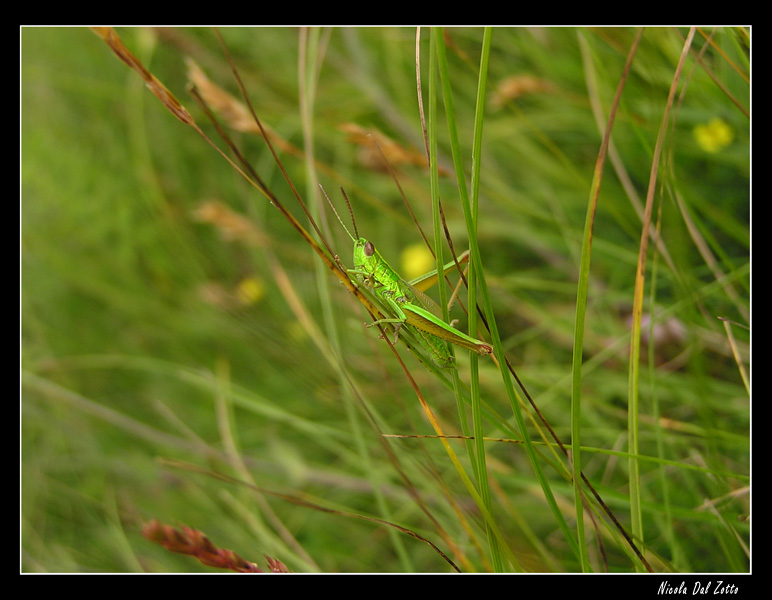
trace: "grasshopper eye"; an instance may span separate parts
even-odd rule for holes
[[[369,241],[365,244],[364,248],[364,252],[367,257],[371,257],[375,253],[375,249],[373,244]]]

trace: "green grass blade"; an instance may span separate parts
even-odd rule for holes
[[[639,420],[640,416],[639,399],[639,371],[641,351],[641,325],[643,309],[645,278],[645,268],[653,202],[656,190],[659,161],[669,121],[670,110],[673,105],[681,72],[696,30],[692,27],[684,44],[679,62],[675,71],[656,142],[653,157],[644,213],[633,301],[632,327],[630,360],[628,408],[629,448],[633,457],[629,461],[632,535],[643,544],[642,496],[639,464],[635,456],[639,454]]]
[[[442,41],[437,39],[437,35],[432,35],[430,42],[429,116],[428,125],[430,160],[432,164],[432,189],[436,252],[439,270],[443,266],[440,226],[438,169],[436,163],[438,126],[436,114],[437,100],[437,92],[436,73],[440,73],[442,79],[447,78],[447,66],[444,73],[441,57],[444,49]],[[477,498],[485,514],[490,514],[491,508],[490,497],[485,466],[484,452],[474,452],[471,445],[466,443],[477,482]],[[491,519],[486,519],[486,526],[494,569],[500,572],[503,568],[500,542],[504,541],[497,526]],[[459,416],[463,431],[468,431],[465,415],[465,405],[461,394],[458,374],[455,369],[452,374]],[[472,370],[472,394],[471,401],[474,413],[479,415],[479,381],[474,381],[478,374]],[[446,97],[446,115],[449,125],[454,121],[452,106],[448,106]],[[444,293],[440,292],[440,302],[447,318],[447,306]],[[505,547],[514,568],[521,570],[520,565]],[[462,202],[466,202],[465,185],[462,177]],[[472,357],[472,364],[476,362],[476,357]],[[470,305],[470,314],[474,306]]]
[[[475,235],[470,234],[470,245],[471,259],[478,274],[481,298],[491,335],[495,355],[500,358],[500,370],[511,408],[524,441],[529,460],[532,466],[552,512],[561,530],[577,556],[579,555],[578,547],[563,515],[558,506],[547,479],[542,469],[525,425],[525,420],[520,407],[520,402],[503,358],[504,354],[487,288],[485,278],[480,276],[483,271],[479,248]],[[454,165],[458,181],[458,188],[468,230],[474,228],[463,172],[458,134],[454,116],[452,94],[444,43],[441,30],[437,29],[433,31],[437,47],[440,72]]]
[[[612,103],[593,175],[584,229],[578,279],[572,367],[572,387],[571,420],[572,444],[575,449],[572,455],[572,474],[574,490],[578,543],[582,568],[586,572],[591,570],[587,553],[584,528],[584,494],[582,489],[581,430],[581,393],[584,335],[591,256],[592,234],[602,175],[616,111],[640,37],[640,32],[629,52],[626,65],[621,76],[614,100]],[[580,33],[579,42],[585,56],[588,51],[583,37]],[[585,60],[586,69],[591,69],[591,61]]]

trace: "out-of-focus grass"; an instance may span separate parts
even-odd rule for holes
[[[326,332],[317,279],[333,281],[279,214],[194,133],[171,116],[93,33],[81,28],[24,28],[22,34],[22,570],[29,571],[186,571],[206,568],[151,545],[138,535],[142,521],[188,524],[251,561],[266,553],[296,571],[448,571],[448,564],[426,545],[385,527],[292,504],[235,485],[159,464],[157,457],[182,460],[349,512],[376,516],[421,532],[467,570],[487,568],[457,512],[459,505],[478,543],[482,527],[437,440],[389,440],[390,460],[370,419],[386,433],[430,434],[413,392],[384,344],[362,326],[366,313],[335,283],[329,290],[345,363],[363,400],[357,404],[292,308],[292,297],[278,283],[274,255],[313,322]],[[749,400],[720,317],[749,324],[749,120],[740,107],[749,107],[746,32],[719,28],[697,66],[694,58],[707,41],[698,32],[665,151],[653,220],[663,243],[650,245],[646,337],[641,393],[641,478],[645,545],[658,571],[748,571]],[[592,111],[591,93],[607,109],[635,32],[627,29],[497,29],[493,31],[483,149],[478,240],[505,349],[529,391],[563,440],[569,442],[571,355],[579,254],[589,188],[601,136]],[[646,30],[613,127],[614,153],[607,162],[596,216],[585,340],[582,414],[584,471],[624,525],[629,522],[627,459],[600,451],[626,450],[629,322],[641,223],[634,202],[644,200],[656,134],[685,29]],[[366,148],[350,142],[345,124],[377,129],[420,155],[424,151],[415,93],[413,29],[344,28],[321,34],[327,50],[316,87],[312,130],[319,177],[340,207],[339,184],[352,200],[358,227],[396,267],[401,250],[420,241],[389,175],[366,167]],[[487,447],[495,517],[524,568],[537,571],[579,569],[538,488],[521,445],[490,442]],[[222,30],[261,119],[287,143],[303,148],[298,96],[298,32],[290,27]],[[220,86],[238,92],[214,35],[209,29],[118,30],[127,45],[204,124],[185,88],[185,56],[191,56]],[[462,150],[470,156],[481,30],[449,29],[446,37]],[[239,132],[235,137],[271,189],[302,218],[261,139]],[[460,431],[452,395],[408,355],[404,359],[448,431]],[[396,165],[400,182],[426,230],[431,231],[428,170],[420,166]],[[441,177],[441,196],[457,251],[464,249],[463,219],[452,177]],[[480,377],[485,403],[512,422],[497,372],[483,360]],[[572,524],[572,490],[544,460],[562,511]],[[632,563],[602,528],[611,571],[631,571]],[[284,151],[282,159],[304,196],[308,177],[302,160]],[[332,221],[337,251],[348,265],[351,245]],[[734,325],[740,359],[748,361],[749,333]],[[592,568],[604,569],[593,532],[588,531]],[[450,150],[443,130],[439,133],[443,166],[450,169]],[[485,432],[492,437],[510,437],[494,419]],[[462,374],[468,358],[457,351]]]

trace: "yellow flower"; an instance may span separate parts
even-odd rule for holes
[[[406,247],[401,251],[400,260],[402,274],[407,281],[414,279],[430,271],[436,267],[436,263],[431,253],[424,244],[418,243]]]
[[[243,305],[250,305],[255,303],[261,299],[264,295],[264,286],[262,281],[252,276],[248,276],[239,283],[236,289],[236,296]]]
[[[703,150],[713,153],[718,151],[729,145],[733,141],[734,133],[727,123],[718,117],[711,119],[708,123],[698,125],[694,127],[693,133],[698,144]]]

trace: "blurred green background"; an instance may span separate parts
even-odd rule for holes
[[[344,511],[378,516],[413,529],[448,550],[431,519],[412,500],[416,492],[469,559],[464,570],[486,570],[456,512],[465,510],[478,533],[481,527],[437,440],[388,441],[402,467],[396,469],[370,419],[386,433],[433,433],[391,353],[364,324],[368,316],[329,274],[286,221],[190,128],[177,121],[97,36],[85,28],[22,28],[21,35],[21,369],[21,570],[27,572],[122,572],[215,571],[144,540],[139,528],[151,519],[198,528],[219,545],[261,564],[266,553],[295,571],[385,572],[450,570],[430,547],[382,526],[306,507],[159,462],[176,459]],[[741,368],[749,369],[750,268],[749,30],[727,28],[697,33],[669,124],[654,209],[662,243],[649,249],[645,338],[642,395],[642,453],[672,462],[644,462],[646,542],[659,570],[741,572],[749,570],[749,398],[721,316],[731,320]],[[601,138],[592,103],[600,103],[603,126],[635,29],[494,28],[484,131],[479,242],[505,349],[532,396],[563,439],[569,441],[570,370],[579,254],[592,174]],[[686,29],[646,29],[614,124],[613,153],[606,165],[595,222],[585,353],[583,444],[597,449],[626,449],[629,325],[641,221],[655,140]],[[310,129],[319,179],[341,210],[341,184],[352,201],[360,233],[377,242],[381,253],[402,271],[401,251],[421,242],[390,175],[371,165],[367,145],[352,141],[351,125],[383,133],[412,154],[424,155],[415,84],[415,30],[407,28],[342,28],[317,32],[320,65]],[[319,199],[298,148],[307,148],[298,97],[300,34],[296,28],[226,28],[221,31],[262,121],[283,141],[281,157],[302,196]],[[496,513],[519,556],[534,571],[575,571],[577,566],[544,505],[521,446],[490,443],[489,467],[496,482]],[[211,133],[185,86],[188,56],[222,87],[239,93],[212,29],[117,29],[126,44]],[[452,27],[446,33],[454,96],[465,157],[471,148],[481,29]],[[593,453],[585,457],[586,472],[623,523],[628,519],[626,458]],[[261,138],[239,130],[233,135],[269,187],[306,223]],[[425,230],[432,232],[428,170],[393,157],[399,181]],[[331,336],[320,298],[329,295],[344,359],[366,401],[358,405],[343,388],[332,357],[314,335]],[[447,389],[407,355],[408,366],[450,432],[459,418]],[[441,178],[443,205],[458,252],[467,246],[453,175]],[[480,380],[489,405],[507,413],[497,370],[483,361]],[[342,261],[350,262],[350,242],[333,219],[330,228]],[[572,512],[572,489],[554,472],[556,490]],[[632,570],[622,551],[611,550],[610,570]],[[450,147],[442,130],[439,149],[450,167]],[[428,43],[423,39],[423,71],[428,69]],[[488,435],[506,438],[492,422]]]

